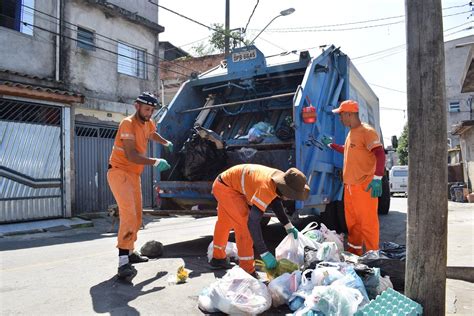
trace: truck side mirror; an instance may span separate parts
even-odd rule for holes
[[[395,136],[392,136],[391,140],[392,146],[393,149],[397,149],[398,145],[398,141],[397,136],[393,135]]]

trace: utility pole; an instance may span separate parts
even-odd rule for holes
[[[445,315],[446,276],[447,256],[447,147],[446,136],[447,130],[445,96],[445,67],[441,0],[405,0],[407,49],[407,91],[409,142],[409,159],[408,216],[406,273],[405,278],[405,294],[422,305],[424,315]]]
[[[225,17],[225,56],[227,57],[229,54],[229,42],[230,16],[230,0],[226,0]]]

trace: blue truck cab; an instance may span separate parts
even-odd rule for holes
[[[156,187],[164,208],[176,207],[188,209],[195,205],[205,208],[216,204],[211,193],[212,182],[220,172],[231,166],[242,163],[257,163],[280,169],[284,171],[291,167],[299,168],[306,176],[311,190],[307,201],[297,201],[287,207],[299,214],[318,214],[328,209],[331,204],[342,200],[343,192],[342,173],[343,155],[328,148],[320,141],[323,136],[333,137],[335,143],[344,144],[348,130],[331,111],[346,99],[353,99],[359,102],[361,120],[373,126],[382,138],[379,117],[379,105],[377,97],[346,55],[337,47],[331,46],[323,50],[319,56],[313,57],[306,51],[266,57],[254,45],[235,49],[220,65],[183,83],[178,92],[158,121],[158,133],[171,140],[180,151],[170,154],[164,152],[158,153],[170,162],[172,169],[161,175]],[[379,208],[380,213],[388,213],[389,193],[388,187]]]

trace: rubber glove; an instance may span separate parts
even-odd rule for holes
[[[165,171],[171,168],[171,167],[168,162],[164,159],[161,159],[155,158],[155,162],[153,166],[157,167],[157,168],[160,172]]]
[[[291,222],[285,225],[284,226],[284,227],[288,235],[293,234],[293,236],[295,240],[298,239],[298,235],[299,231],[293,226]]]
[[[266,269],[271,270],[276,268],[278,264],[278,263],[275,257],[268,251],[262,254],[261,253],[261,258],[263,261],[265,265]]]
[[[325,136],[324,135],[321,139],[322,143],[326,145],[326,146],[330,146],[333,142],[332,138]]]
[[[371,197],[374,198],[380,197],[382,194],[382,181],[380,176],[374,176],[374,177],[367,187],[365,191],[368,192],[371,188]]]
[[[165,146],[165,148],[166,148],[168,152],[172,153],[173,152],[173,148],[174,146],[172,142],[170,141],[169,140]]]

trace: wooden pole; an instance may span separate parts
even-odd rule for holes
[[[407,74],[407,92],[409,143],[408,227],[407,232],[407,256],[405,282],[405,294],[423,306],[425,315],[445,315],[446,276],[447,256],[447,136],[444,53],[442,11],[441,0],[406,0]]]

